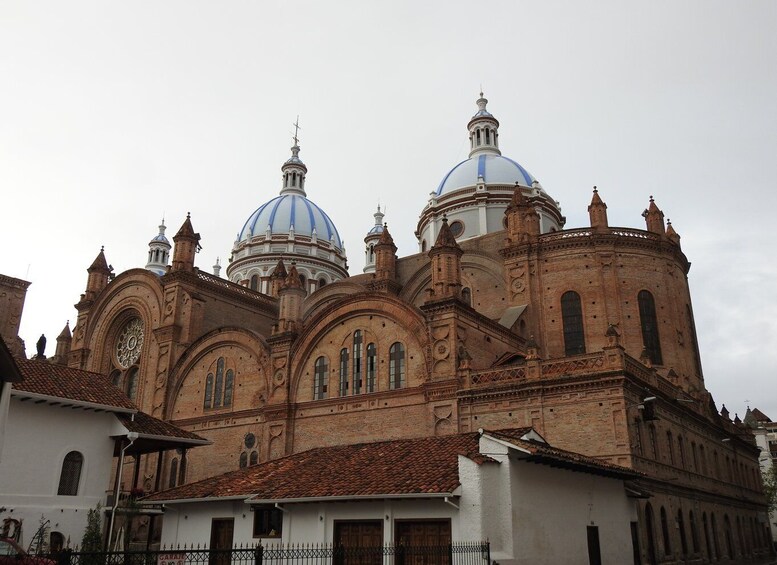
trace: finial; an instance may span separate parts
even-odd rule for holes
[[[291,124],[295,127],[295,132],[293,137],[294,145],[295,146],[299,145],[298,144],[298,133],[299,129],[301,129],[299,125],[299,117],[297,114],[297,118],[295,122],[296,123]]]
[[[187,219],[190,219],[190,212],[187,212]]]
[[[653,195],[650,195],[650,199],[649,197],[650,202],[654,202],[654,198]]]
[[[446,223],[446,225],[448,221],[447,217],[447,214],[444,213],[442,219],[443,223]]]
[[[598,193],[598,190],[596,185],[593,186],[593,191],[594,193]]]
[[[101,252],[105,251],[104,250],[104,246],[105,245],[101,246]]]

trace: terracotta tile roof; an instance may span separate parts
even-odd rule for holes
[[[450,494],[460,485],[458,474],[458,454],[465,455],[480,463],[490,459],[478,453],[479,433],[474,433],[321,448],[314,449],[150,495],[145,501],[161,501],[217,497],[254,496],[258,500],[279,500],[332,497],[363,497],[387,495],[426,494]]]
[[[130,432],[136,432],[142,435],[185,439],[203,443],[211,443],[210,441],[198,435],[139,411],[134,414],[134,420],[132,414],[117,414],[117,417],[125,428]]]
[[[106,376],[100,374],[50,363],[42,360],[29,360],[16,357],[15,361],[19,368],[24,380],[13,385],[14,390],[49,396],[129,410],[137,410],[137,408],[123,392],[112,384]]]
[[[644,476],[641,472],[599,459],[556,448],[538,441],[520,439],[533,428],[501,430],[485,433],[490,436],[507,442],[529,452],[531,460],[541,463],[601,475],[624,479],[636,479]]]

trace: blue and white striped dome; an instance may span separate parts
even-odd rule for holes
[[[290,233],[293,226],[295,236],[299,235],[311,237],[315,228],[317,239],[331,241],[337,249],[342,250],[342,242],[335,226],[327,214],[315,204],[299,193],[286,193],[274,198],[261,206],[251,214],[238,235],[238,241],[244,241],[256,235],[264,235],[269,225],[272,235]]]
[[[475,186],[481,176],[485,184],[497,184],[514,186],[516,182],[522,186],[531,187],[536,180],[528,171],[515,161],[501,155],[490,153],[481,153],[461,162],[447,173],[437,188],[436,193],[438,197],[462,188]]]

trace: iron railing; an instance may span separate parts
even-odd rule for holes
[[[281,565],[490,565],[490,546],[487,542],[458,542],[449,544],[419,546],[391,545],[368,547],[352,547],[330,544],[274,544],[239,547],[230,549],[209,549],[205,547],[187,547],[163,548],[157,551],[84,552],[67,549],[55,553],[36,556],[40,565]],[[53,563],[42,561],[49,558]]]

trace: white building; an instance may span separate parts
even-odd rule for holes
[[[14,378],[12,383],[5,383],[0,408],[0,537],[13,537],[23,546],[60,547],[64,544],[79,545],[85,528],[88,511],[100,504],[108,512],[110,508],[107,492],[114,492],[114,457],[125,451],[125,455],[206,444],[206,440],[139,412],[132,402],[104,376],[39,360],[13,359],[3,344],[0,353],[3,380],[15,371],[23,379]],[[127,436],[136,440],[128,446]]]
[[[209,540],[212,548],[225,548],[241,544],[316,543],[383,545],[392,544],[439,546],[454,542],[490,540],[491,558],[502,564],[589,563],[589,551],[600,555],[601,563],[617,565],[633,562],[631,524],[637,521],[632,491],[624,483],[639,476],[637,472],[550,447],[532,428],[496,431],[313,449],[152,495],[146,501],[165,505],[162,545],[197,544]]]

